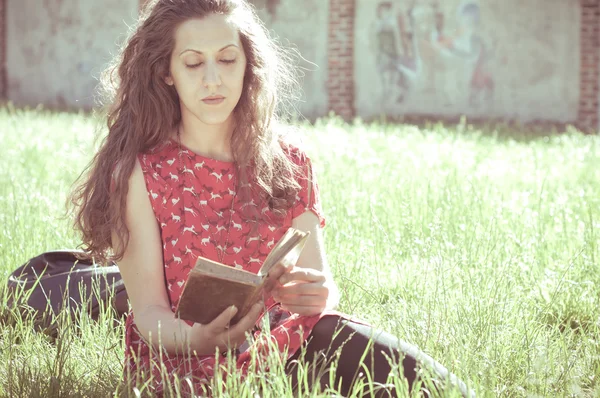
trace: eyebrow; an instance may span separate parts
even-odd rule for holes
[[[229,44],[225,46],[217,51],[218,52],[220,52],[230,47],[235,47],[239,49],[239,47],[235,44]],[[202,52],[197,50],[191,49],[188,49],[190,48],[184,50],[178,55],[181,55],[186,52],[189,51],[191,51],[199,54],[203,54]]]

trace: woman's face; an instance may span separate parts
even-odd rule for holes
[[[182,115],[186,117],[194,117],[204,124],[212,125],[221,124],[229,121],[242,93],[244,77],[246,66],[246,59],[237,28],[226,16],[213,14],[200,19],[190,19],[178,26],[175,32],[175,46],[170,59],[170,74],[166,79],[167,84],[174,85],[179,96]]]

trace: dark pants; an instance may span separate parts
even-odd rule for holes
[[[360,380],[366,383],[368,379],[365,373],[368,371],[375,387],[374,391],[364,390],[363,394],[368,395],[372,393],[377,397],[396,397],[395,386],[385,386],[389,374],[396,368],[398,373],[402,372],[410,392],[420,379],[421,390],[425,396],[429,396],[428,389],[442,390],[449,385],[453,385],[465,396],[475,396],[469,394],[464,383],[448,372],[448,370],[415,347],[400,340],[388,333],[335,316],[326,316],[317,323],[309,336],[308,343],[288,361],[286,368],[296,389],[305,392],[307,388],[311,388],[318,383],[321,388],[332,387],[345,397],[353,391],[355,383]],[[298,365],[300,361],[311,364],[309,375],[298,377]],[[335,364],[335,375],[332,385],[328,371],[331,364]],[[420,368],[430,375],[429,382],[420,377]],[[306,379],[308,386],[298,386],[298,382],[303,383]]]

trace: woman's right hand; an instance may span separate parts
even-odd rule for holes
[[[221,351],[231,348],[236,348],[242,344],[246,339],[246,332],[253,328],[261,314],[261,311],[264,305],[261,303],[256,303],[251,309],[240,321],[233,326],[229,327],[230,322],[237,312],[239,310],[233,306],[226,309],[209,324],[194,324],[192,328],[192,338],[200,349],[198,355],[214,355],[216,347]]]

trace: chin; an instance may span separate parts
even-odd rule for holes
[[[199,117],[199,121],[200,119],[204,124],[209,125],[217,125],[222,124],[228,121],[231,115],[231,113],[230,113],[226,115],[220,115],[216,114],[212,115],[203,115]]]
[[[215,125],[222,124],[228,121],[232,116],[232,110],[226,109],[222,109],[206,110],[204,109],[195,113],[196,117],[202,122],[208,125]]]

